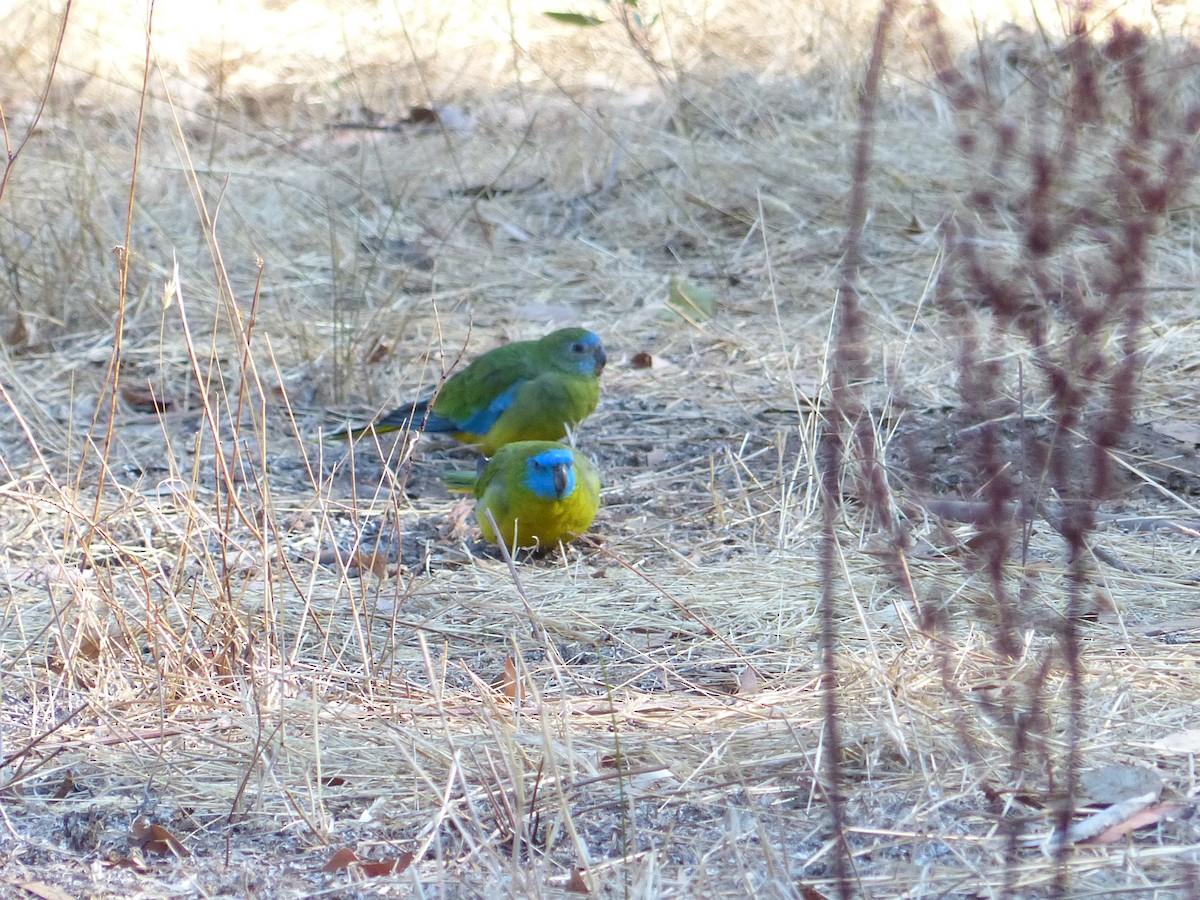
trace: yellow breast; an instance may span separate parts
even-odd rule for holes
[[[598,499],[581,485],[568,497],[558,500],[545,500],[532,494],[511,497],[503,485],[493,484],[478,502],[476,512],[484,538],[492,543],[501,543],[496,529],[507,547],[551,546],[560,542],[569,542],[587,531],[594,520],[598,507]]]

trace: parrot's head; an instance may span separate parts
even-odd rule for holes
[[[566,328],[552,333],[541,339],[541,343],[548,353],[550,362],[556,369],[565,372],[599,376],[608,360],[599,336],[594,333],[581,328]]]
[[[526,485],[540,498],[548,500],[560,500],[570,496],[574,491],[576,483],[573,454],[570,448],[563,446],[541,451],[527,459]]]

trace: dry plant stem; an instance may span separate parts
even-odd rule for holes
[[[234,433],[233,452],[226,458],[218,421],[209,399],[211,382],[214,377],[214,358],[221,358],[216,345],[219,338],[215,322],[212,336],[213,346],[207,373],[201,369],[186,316],[177,265],[168,289],[173,291],[179,313],[189,360],[202,399],[205,418],[215,446],[216,483],[227,490],[224,531],[230,530],[234,510],[261,546],[264,539],[262,531],[237,498],[235,468],[239,461],[241,415],[247,370],[253,372],[260,397],[264,394],[250,352],[250,342],[261,292],[263,264],[261,259],[256,260],[256,283],[248,326],[237,306],[216,235],[216,213],[210,213],[188,151],[186,137],[173,101],[170,106],[173,115],[178,148],[208,248],[224,309],[241,346],[238,404],[231,420]],[[223,542],[221,551],[224,556],[227,549]]]
[[[208,399],[212,376],[211,370],[207,373],[202,369],[192,337],[182,293],[176,279],[175,284],[175,302],[178,310],[182,334],[192,373],[202,397],[204,418],[215,445],[214,462],[216,483],[225,487],[227,496],[223,531],[227,533],[232,523],[232,512],[236,511],[240,520],[260,542],[262,538],[260,530],[250,515],[243,507],[237,496],[231,458],[227,458],[223,450],[220,426],[212,403]],[[222,541],[222,555],[228,550]]]
[[[973,461],[984,498],[984,514],[979,523],[978,539],[990,589],[990,601],[996,613],[995,643],[997,652],[1008,661],[1018,659],[1022,649],[1019,637],[1017,608],[1012,601],[1005,577],[1012,550],[1013,507],[1020,505],[1011,467],[1001,453],[998,419],[1001,413],[995,407],[995,386],[1000,376],[998,361],[983,358],[973,317],[964,309],[959,318],[961,353],[959,364],[961,391],[969,417],[980,424],[974,431]]]
[[[146,49],[130,173],[130,180],[125,219],[124,243],[116,251],[118,263],[118,284],[117,307],[113,329],[113,344],[106,377],[109,399],[103,446],[100,456],[101,476],[97,481],[93,509],[93,519],[99,519],[104,489],[109,473],[108,465],[117,415],[124,332],[126,324],[126,310],[133,221],[145,121],[145,111],[153,56],[152,43],[154,2],[151,0],[146,16]],[[93,441],[89,440],[83,443],[77,472],[76,491],[81,489],[85,475],[88,450]],[[100,418],[104,413],[104,404],[97,402],[89,430],[89,437],[94,436]],[[82,542],[82,550],[86,554],[91,542],[92,533],[86,530]]]
[[[3,172],[0,176],[0,200],[2,200],[17,161],[30,138],[36,130],[44,112],[55,76],[68,26],[73,0],[66,0],[50,62],[50,67],[44,82],[33,118],[21,139],[14,148],[8,126],[8,121],[3,108],[4,103],[0,102],[0,128],[3,132],[4,145],[7,157]]]
[[[931,62],[953,108],[960,116],[959,147],[989,175],[966,197],[965,208],[946,232],[950,265],[940,290],[959,321],[962,335],[962,393],[971,417],[978,421],[974,457],[989,513],[981,528],[983,555],[998,615],[997,651],[1012,660],[1020,654],[1018,605],[1011,602],[1005,580],[1013,555],[1013,505],[1042,507],[1043,483],[1062,501],[1062,515],[1051,523],[1064,540],[1069,585],[1056,649],[1065,665],[1066,717],[1060,778],[1051,766],[1047,780],[1063,798],[1055,817],[1056,835],[1066,836],[1074,814],[1082,756],[1084,689],[1083,644],[1079,630],[1090,580],[1089,535],[1097,528],[1097,506],[1112,494],[1112,452],[1132,421],[1142,361],[1140,347],[1150,240],[1196,173],[1194,140],[1200,120],[1200,108],[1175,110],[1169,91],[1156,93],[1145,70],[1146,37],[1115,19],[1109,39],[1099,48],[1083,16],[1075,17],[1067,43],[1066,97],[1056,104],[1055,87],[1063,82],[1052,58],[1033,65],[1027,80],[1035,102],[1026,125],[1007,117],[1003,99],[955,64],[937,10],[927,6]],[[993,321],[1024,336],[1044,383],[1056,423],[1043,473],[1016,472],[1001,452],[999,425],[1008,403],[1001,392],[1002,363],[983,352],[971,303]],[[1014,208],[1020,255],[1008,265],[985,252],[987,228],[1006,204]],[[1093,137],[1108,144],[1102,194],[1079,193],[1084,140]],[[1013,757],[1014,777],[1020,778],[1028,729],[1050,676],[1051,651],[1043,659],[1033,689],[1030,714],[1019,726]],[[1070,891],[1070,843],[1057,840],[1053,894],[1064,897]],[[1107,110],[1100,88],[1102,65],[1123,89],[1122,110]],[[1016,891],[1015,822],[1010,824],[1005,892]],[[1074,257],[1084,246],[1100,250],[1100,263],[1085,273],[1074,266]],[[1063,341],[1055,337],[1061,318],[1074,326]],[[1090,446],[1081,452],[1071,442],[1080,433]],[[1024,422],[1025,382],[1022,370],[1020,400]],[[982,164],[990,140],[991,163]],[[1021,542],[1023,568],[1028,531]]]
[[[835,328],[830,410],[819,456],[823,503],[820,559],[821,581],[820,613],[821,675],[825,753],[825,795],[829,804],[833,839],[833,869],[839,897],[848,900],[854,895],[852,852],[846,838],[838,690],[838,526],[841,516],[841,473],[847,457],[846,431],[853,427],[862,459],[862,491],[868,514],[880,525],[890,521],[886,487],[876,454],[873,432],[861,398],[861,385],[866,366],[865,320],[857,289],[862,261],[862,238],[867,215],[868,189],[878,100],[888,37],[895,4],[885,1],[877,17],[869,61],[860,97],[857,132]]]
[[[55,724],[24,744],[21,748],[6,756],[0,758],[0,770],[4,769],[16,761],[21,759],[38,747],[41,743],[64,727],[92,704],[85,702],[64,714]],[[24,780],[47,764],[60,751],[57,751],[49,757],[40,761],[38,765],[27,771],[22,770],[14,774],[12,778],[4,786],[9,789]]]
[[[520,579],[513,557],[513,552],[506,544],[502,538],[497,544],[500,553],[508,569],[516,591],[524,607],[535,633],[543,639],[543,643],[547,643],[544,626],[532,607]],[[491,509],[485,509],[484,513],[495,535],[504,537]]]

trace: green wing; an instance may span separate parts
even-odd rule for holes
[[[575,466],[578,488],[582,488],[593,504],[593,511],[599,508],[601,487],[599,475],[591,460],[577,451],[574,456],[575,460]]]
[[[521,490],[521,480],[525,471],[525,457],[520,444],[510,444],[500,448],[488,462],[482,472],[478,474],[474,484],[474,493],[477,498],[482,498],[494,480],[499,479],[499,483],[509,489]]]
[[[537,376],[540,371],[540,360],[535,341],[521,341],[495,348],[476,359],[464,369],[447,380],[433,403],[433,412],[440,417],[454,422],[465,431],[481,432],[466,427],[472,418],[487,410],[521,381]],[[500,408],[495,415],[504,411]]]

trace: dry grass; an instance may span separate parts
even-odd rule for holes
[[[160,3],[142,128],[143,10],[116,4],[74,10],[47,104],[0,197],[3,482],[0,486],[0,885],[45,883],[74,896],[560,895],[580,880],[599,896],[832,896],[840,842],[830,829],[818,650],[821,516],[818,452],[860,84],[874,11],[666,3],[642,48],[615,23],[587,30],[546,22],[538,5],[479,4],[471,14],[360,5],[336,15],[315,1],[229,9],[197,22]],[[942,270],[940,227],[981,175],[957,149],[954,113],[925,67],[916,12],[899,17],[882,89],[860,283],[872,375],[862,389],[910,538],[903,580],[853,497],[840,510],[836,575],[842,795],[854,892],[867,896],[1187,895],[1197,885],[1193,761],[1153,743],[1197,724],[1195,448],[1153,430],[1196,428],[1196,226],[1191,199],[1180,199],[1153,240],[1137,436],[1113,511],[1183,523],[1173,531],[1102,522],[1094,545],[1125,566],[1092,565],[1096,615],[1082,625],[1083,713],[1074,749],[1086,770],[1121,762],[1155,769],[1184,811],[1109,847],[1081,847],[1057,858],[1010,835],[1050,835],[1061,796],[1070,682],[1054,647],[1070,589],[1062,538],[1039,519],[1006,576],[1023,609],[1020,653],[999,653],[991,584],[969,563],[971,530],[926,512],[929,493],[959,489],[960,329],[935,299]],[[466,455],[432,441],[347,449],[320,441],[321,428],[422,393],[458,358],[571,321],[599,330],[611,352],[600,410],[578,437],[606,482],[596,544],[512,566],[488,550],[437,478]],[[2,112],[13,147],[35,119],[57,25],[44,10],[8,13],[3,48],[14,86]],[[1035,116],[1023,65],[1047,53],[1033,32],[1004,31],[999,7],[960,21],[959,59],[997,60],[1010,113]],[[981,320],[982,340],[1030,421],[1051,413],[1019,335]],[[1181,5],[1160,11],[1158,53],[1183,105],[1195,101]],[[672,276],[713,288],[722,303],[713,319],[690,325],[664,309]],[[415,856],[404,873],[375,878],[321,867],[343,845],[367,860]],[[1100,129],[1074,172],[1085,194],[1113,152]],[[136,837],[139,815],[165,827],[188,853],[180,858]],[[1000,216],[988,237],[998,258],[1019,256],[1019,234]],[[412,106],[437,106],[445,127],[401,123]],[[1077,245],[1063,259],[1086,270],[1098,248]],[[1065,320],[1048,337],[1053,348],[1072,337]]]

